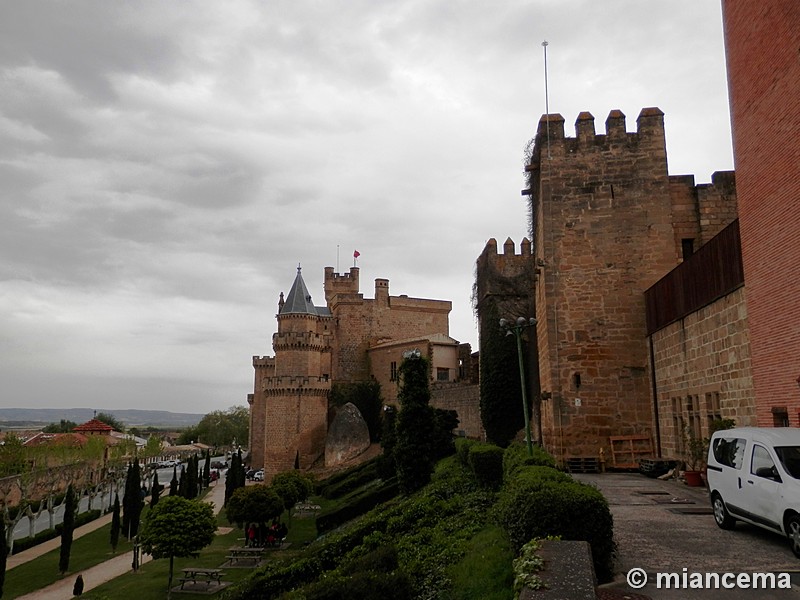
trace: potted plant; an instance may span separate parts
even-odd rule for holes
[[[703,485],[702,474],[702,470],[705,464],[708,446],[708,439],[697,437],[692,429],[687,427],[684,432],[685,437],[684,478],[687,485],[694,487],[699,487]]]

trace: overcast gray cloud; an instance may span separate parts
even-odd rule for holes
[[[350,268],[354,248],[360,250],[362,292],[372,298],[374,278],[389,278],[391,293],[452,300],[451,336],[478,344],[470,301],[474,262],[489,238],[522,240],[528,226],[523,198],[522,153],[545,109],[542,39],[548,39],[550,110],[564,115],[568,136],[579,111],[593,112],[600,132],[609,110],[622,109],[632,130],[641,107],[658,106],[665,112],[670,174],[695,174],[698,182],[709,181],[713,171],[733,168],[719,0],[318,1],[138,2],[28,0],[0,4],[0,406],[89,406],[104,410],[131,407],[203,412],[241,404],[252,387],[251,355],[271,354],[278,294],[289,289],[299,262],[315,302],[322,303],[323,267]]]

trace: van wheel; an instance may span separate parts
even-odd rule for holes
[[[790,546],[795,556],[800,557],[800,515],[796,514],[789,515],[786,519],[786,527],[787,537],[789,538]]]
[[[726,508],[723,500],[719,494],[715,492],[712,497],[712,507],[715,520],[718,526],[723,529],[732,529],[735,525],[735,520],[731,517]],[[800,520],[798,520],[798,541],[800,541]]]

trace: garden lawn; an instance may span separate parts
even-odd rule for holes
[[[52,584],[62,579],[59,569],[60,547],[49,552],[31,561],[22,564],[6,572],[3,594],[3,598],[13,598],[36,591]],[[121,535],[116,553],[112,553],[110,542],[110,524],[73,540],[70,556],[69,571],[63,578],[74,578],[76,574],[107,560],[132,549],[132,545]]]

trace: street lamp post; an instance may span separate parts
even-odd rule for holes
[[[514,335],[516,338],[523,407],[525,424],[526,441],[528,456],[533,456],[531,430],[524,371],[523,355],[521,337],[522,333],[526,328],[535,326],[537,322],[535,318],[526,319],[523,317],[519,317],[514,324],[502,317],[499,322],[500,327],[506,330],[506,335]]]

